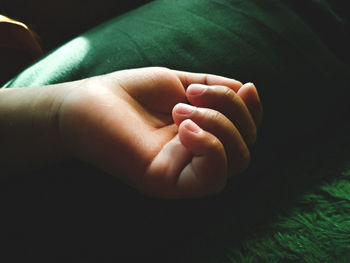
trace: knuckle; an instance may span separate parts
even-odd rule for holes
[[[153,67],[152,69],[147,71],[146,69],[146,71],[147,77],[151,79],[157,80],[158,78],[168,74],[168,70],[167,68],[159,67]]]
[[[215,86],[215,88],[214,88],[217,93],[219,93],[221,98],[229,99],[230,100],[234,100],[236,96],[236,94],[233,90],[226,86],[218,85],[219,86]]]
[[[211,75],[206,73],[204,73],[203,76],[203,83],[207,85],[211,85],[208,83],[210,83],[210,79]]]
[[[240,104],[239,97],[233,90],[228,87],[224,86],[216,86],[214,89],[215,94],[216,92],[215,101],[215,105],[219,108],[224,108],[228,109],[228,107],[233,108],[231,107],[236,107]]]
[[[223,92],[222,90],[223,96],[231,98],[235,96],[235,92],[234,92],[229,88],[225,86],[221,86],[223,87]]]
[[[206,143],[206,147],[208,151],[209,152],[210,152],[213,157],[214,155],[216,159],[217,158],[221,160],[226,160],[226,155],[224,146],[220,140],[215,136],[214,137],[213,135],[209,137]]]
[[[155,72],[162,73],[169,73],[171,70],[169,68],[160,66],[154,66],[156,67],[152,67],[152,68]]]
[[[222,144],[219,139],[214,136],[213,135],[210,139],[209,141],[208,139],[207,147],[212,150],[216,152],[219,152],[222,148]]]
[[[230,132],[231,132],[235,130],[233,124],[225,115],[218,111],[214,110],[209,110],[207,114],[208,114],[208,119],[211,123],[211,128],[215,131],[219,131],[228,130],[229,128]]]
[[[156,84],[161,80],[169,78],[169,76],[172,76],[171,71],[170,69],[163,67],[154,67],[150,68],[145,68],[144,77],[155,84]]]
[[[225,86],[221,85],[213,85],[215,86],[211,86],[212,93],[214,93],[215,97],[213,97],[217,100],[219,100],[226,99],[224,100],[231,99],[235,94],[235,92],[229,88]]]
[[[218,111],[214,110],[211,110],[211,109],[207,111],[207,116],[211,121],[216,122],[222,122],[224,118],[223,114]]]

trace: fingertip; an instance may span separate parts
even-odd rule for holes
[[[183,146],[193,154],[191,164],[187,165],[180,175],[177,184],[178,189],[186,196],[197,197],[207,196],[217,194],[225,187],[227,179],[227,159],[223,145],[214,135],[201,129],[198,125],[191,120],[187,119],[181,123],[179,129],[179,138]]]
[[[181,123],[182,127],[183,127],[188,131],[192,133],[197,133],[197,134],[201,132],[202,130],[198,125],[191,120],[189,119],[186,120]]]
[[[203,130],[195,123],[191,120],[190,119],[186,119],[180,123],[178,131],[179,137],[179,138],[182,144],[192,152],[194,153],[193,150],[194,149],[198,148],[197,144],[198,145],[197,141],[202,139],[198,138],[203,134]]]
[[[182,103],[178,103],[173,107],[172,114],[173,119],[176,125],[179,126],[183,120],[188,119],[192,113],[192,112],[197,108],[193,106],[188,104]]]
[[[177,115],[186,116],[190,115],[195,109],[196,108],[191,105],[183,103],[179,103],[175,105],[173,109],[173,114]]]
[[[255,85],[253,83],[249,82],[247,83],[246,83],[241,87],[237,93],[239,95],[246,105],[249,111],[252,116],[257,127],[259,126],[262,120],[262,110],[263,112],[262,106],[258,92]]]
[[[212,134],[206,131],[199,127],[196,123],[189,119],[187,119],[180,124],[178,132],[181,143],[191,152],[195,155],[200,156],[206,155],[210,156],[215,159],[224,159],[226,163],[226,155],[224,147],[221,141],[216,137]]]
[[[247,92],[251,92],[255,90],[256,92],[256,88],[255,85],[251,82],[247,82],[249,83],[246,83],[243,85],[242,86],[237,93],[241,93],[240,94]]]
[[[199,96],[203,94],[208,88],[209,86],[203,84],[199,84],[195,83],[197,84],[190,84],[187,89],[186,92],[187,95],[190,96]]]
[[[254,83],[250,82],[246,83],[245,83],[239,91],[238,93],[243,92],[244,92],[248,93],[249,97],[253,98],[259,103],[261,103],[261,101],[256,87]],[[241,90],[242,88],[242,92]]]

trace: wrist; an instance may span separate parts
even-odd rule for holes
[[[10,173],[16,172],[22,170],[34,169],[42,166],[69,158],[67,151],[64,148],[59,137],[57,113],[62,98],[66,88],[64,84],[58,84],[49,86],[37,87],[4,89],[0,90],[0,143],[1,147],[0,156],[0,160],[1,166]]]

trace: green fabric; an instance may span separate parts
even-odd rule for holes
[[[132,234],[130,244],[140,239],[141,247],[148,243],[140,233],[151,236],[152,249],[162,246],[163,252],[157,251],[149,257],[168,256],[170,261],[195,262],[348,262],[350,258],[350,184],[349,133],[345,93],[349,87],[350,69],[347,50],[341,43],[349,43],[348,22],[343,14],[325,0],[305,1],[308,8],[302,9],[297,1],[199,1],[164,1],[158,0],[99,26],[69,42],[48,55],[7,83],[3,88],[36,86],[84,78],[122,69],[146,66],[164,66],[176,69],[198,72],[209,72],[235,78],[244,82],[251,81],[258,87],[264,107],[264,121],[257,145],[253,150],[253,165],[246,173],[232,180],[222,195],[204,200],[168,202],[148,199],[120,189],[120,185],[98,172],[83,168],[73,168],[73,164],[44,172],[59,177],[63,174],[73,174],[77,178],[73,188],[85,197],[90,195],[78,185],[90,178],[89,187],[103,196],[94,194],[87,199],[92,202],[107,202],[101,210],[98,205],[83,211],[93,210],[120,223],[120,213],[110,214],[105,211],[114,202],[121,206],[120,195],[140,212],[130,212],[128,207],[124,205],[125,220],[131,230],[138,224],[137,231]],[[104,254],[107,259],[123,252],[121,248],[111,253],[115,240],[103,232],[108,231],[120,235],[121,227],[111,228],[111,220],[106,228],[101,233],[97,231],[92,236],[108,240],[104,245],[84,243],[80,247],[91,247],[85,254],[98,255]],[[142,223],[127,218],[136,216],[146,217]],[[80,200],[72,192],[67,199]],[[309,18],[312,12],[319,14],[319,18]],[[70,255],[77,255],[68,248]]]

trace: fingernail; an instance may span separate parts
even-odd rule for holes
[[[184,127],[191,132],[198,133],[202,130],[199,126],[192,121],[190,120],[185,120],[185,122]]]
[[[191,85],[189,88],[188,94],[189,93],[191,95],[195,96],[203,94],[204,92],[208,87],[206,85],[198,84],[194,84],[196,85]]]
[[[194,111],[195,107],[192,106],[187,104],[181,103],[179,103],[176,107],[176,114],[180,115],[184,115],[188,116],[189,115]]]
[[[254,83],[250,82],[245,83],[243,86],[247,86],[250,87],[248,86],[253,87],[255,88],[255,87]]]

